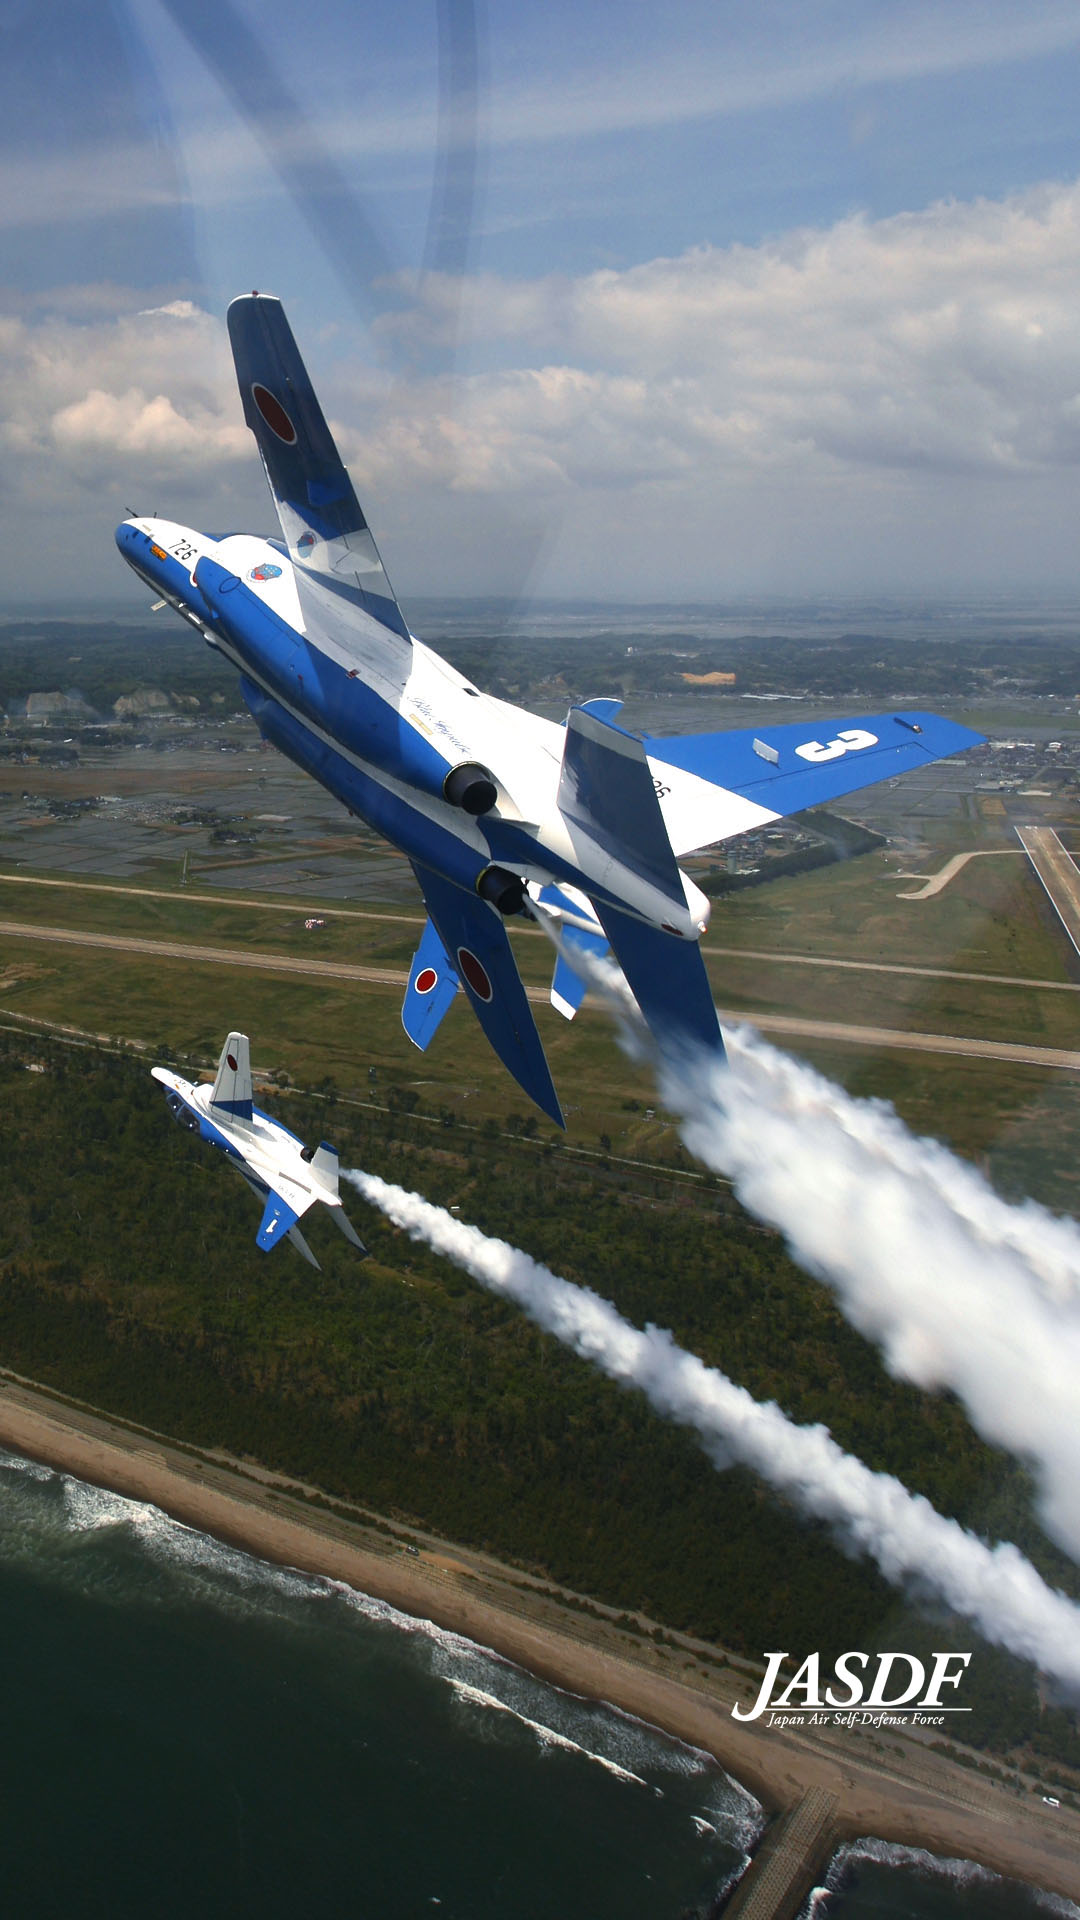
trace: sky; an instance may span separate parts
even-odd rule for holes
[[[679,0],[672,6],[495,0],[310,1],[302,13],[270,0],[8,0],[0,20],[0,608],[130,598],[111,534],[129,507],[215,530],[273,531],[272,512],[235,389],[223,323],[229,298],[255,287],[281,296],[402,600],[429,594],[720,602],[757,598],[1075,597],[1080,568],[1080,15],[1072,1],[923,0]]]

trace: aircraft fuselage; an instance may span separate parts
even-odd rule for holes
[[[480,692],[447,662],[419,641],[394,634],[352,606],[347,609],[349,647],[333,647],[333,587],[317,587],[329,616],[318,647],[308,640],[292,562],[276,543],[239,533],[219,541],[170,521],[132,518],[117,529],[118,550],[136,573],[238,668],[242,696],[263,735],[406,855],[436,869],[506,912],[520,910],[525,884],[566,886],[613,903],[676,936],[698,940],[708,924],[709,900],[685,876],[682,907],[643,876],[569,828],[556,803],[564,741],[563,728]],[[513,766],[513,793],[489,773],[491,763]],[[585,922],[596,923],[584,897],[572,903]],[[493,801],[481,816],[472,810],[477,797]]]

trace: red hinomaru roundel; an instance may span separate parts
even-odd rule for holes
[[[480,961],[472,951],[464,947],[459,947],[457,951],[457,960],[459,971],[475,995],[484,1002],[490,1002],[493,997],[493,987],[486,970]]]
[[[438,974],[432,967],[426,967],[419,972],[414,983],[414,989],[417,993],[425,995],[431,992],[438,982]]]
[[[226,1057],[229,1068],[234,1072],[238,1072],[238,1063],[231,1051]]]
[[[258,382],[252,385],[251,392],[257,408],[261,416],[277,437],[287,444],[291,445],[296,443],[297,437],[296,429],[284,408],[274,395]]]

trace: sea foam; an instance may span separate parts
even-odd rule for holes
[[[700,1814],[709,1827],[742,1851],[748,1849],[761,1831],[764,1816],[759,1802],[704,1752],[661,1733],[625,1711],[538,1680],[504,1656],[426,1618],[411,1615],[344,1582],[262,1560],[174,1518],[160,1508],[0,1450],[0,1474],[5,1474],[7,1518],[16,1504],[25,1509],[18,1527],[5,1527],[3,1545],[6,1558],[52,1559],[55,1572],[83,1591],[90,1582],[100,1598],[122,1605],[131,1597],[127,1584],[93,1574],[98,1542],[114,1534],[130,1556],[131,1573],[145,1570],[141,1598],[156,1606],[194,1598],[225,1612],[285,1615],[295,1627],[335,1606],[414,1644],[434,1678],[446,1681],[460,1701],[514,1718],[550,1749],[578,1753],[628,1783],[651,1786],[662,1796],[654,1777],[697,1778],[701,1784]],[[95,1558],[72,1552],[82,1544]]]
[[[1001,1886],[1007,1884],[1002,1876],[979,1864],[968,1860],[935,1855],[923,1849],[888,1842],[872,1837],[862,1837],[841,1847],[830,1865],[824,1888],[815,1889],[803,1911],[802,1920],[812,1920],[812,1915],[826,1913],[828,1895],[841,1893],[847,1885],[851,1870],[860,1864],[873,1863],[895,1869],[905,1869],[928,1878],[949,1881],[958,1886]],[[1041,1911],[1059,1920],[1080,1920],[1080,1908],[1067,1898],[1029,1886],[1025,1882],[1025,1890]]]

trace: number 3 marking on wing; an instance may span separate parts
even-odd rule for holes
[[[815,763],[833,760],[849,752],[864,749],[878,744],[878,737],[865,730],[853,728],[842,731],[832,740],[826,743],[811,741],[796,747],[795,752],[799,757]]]

